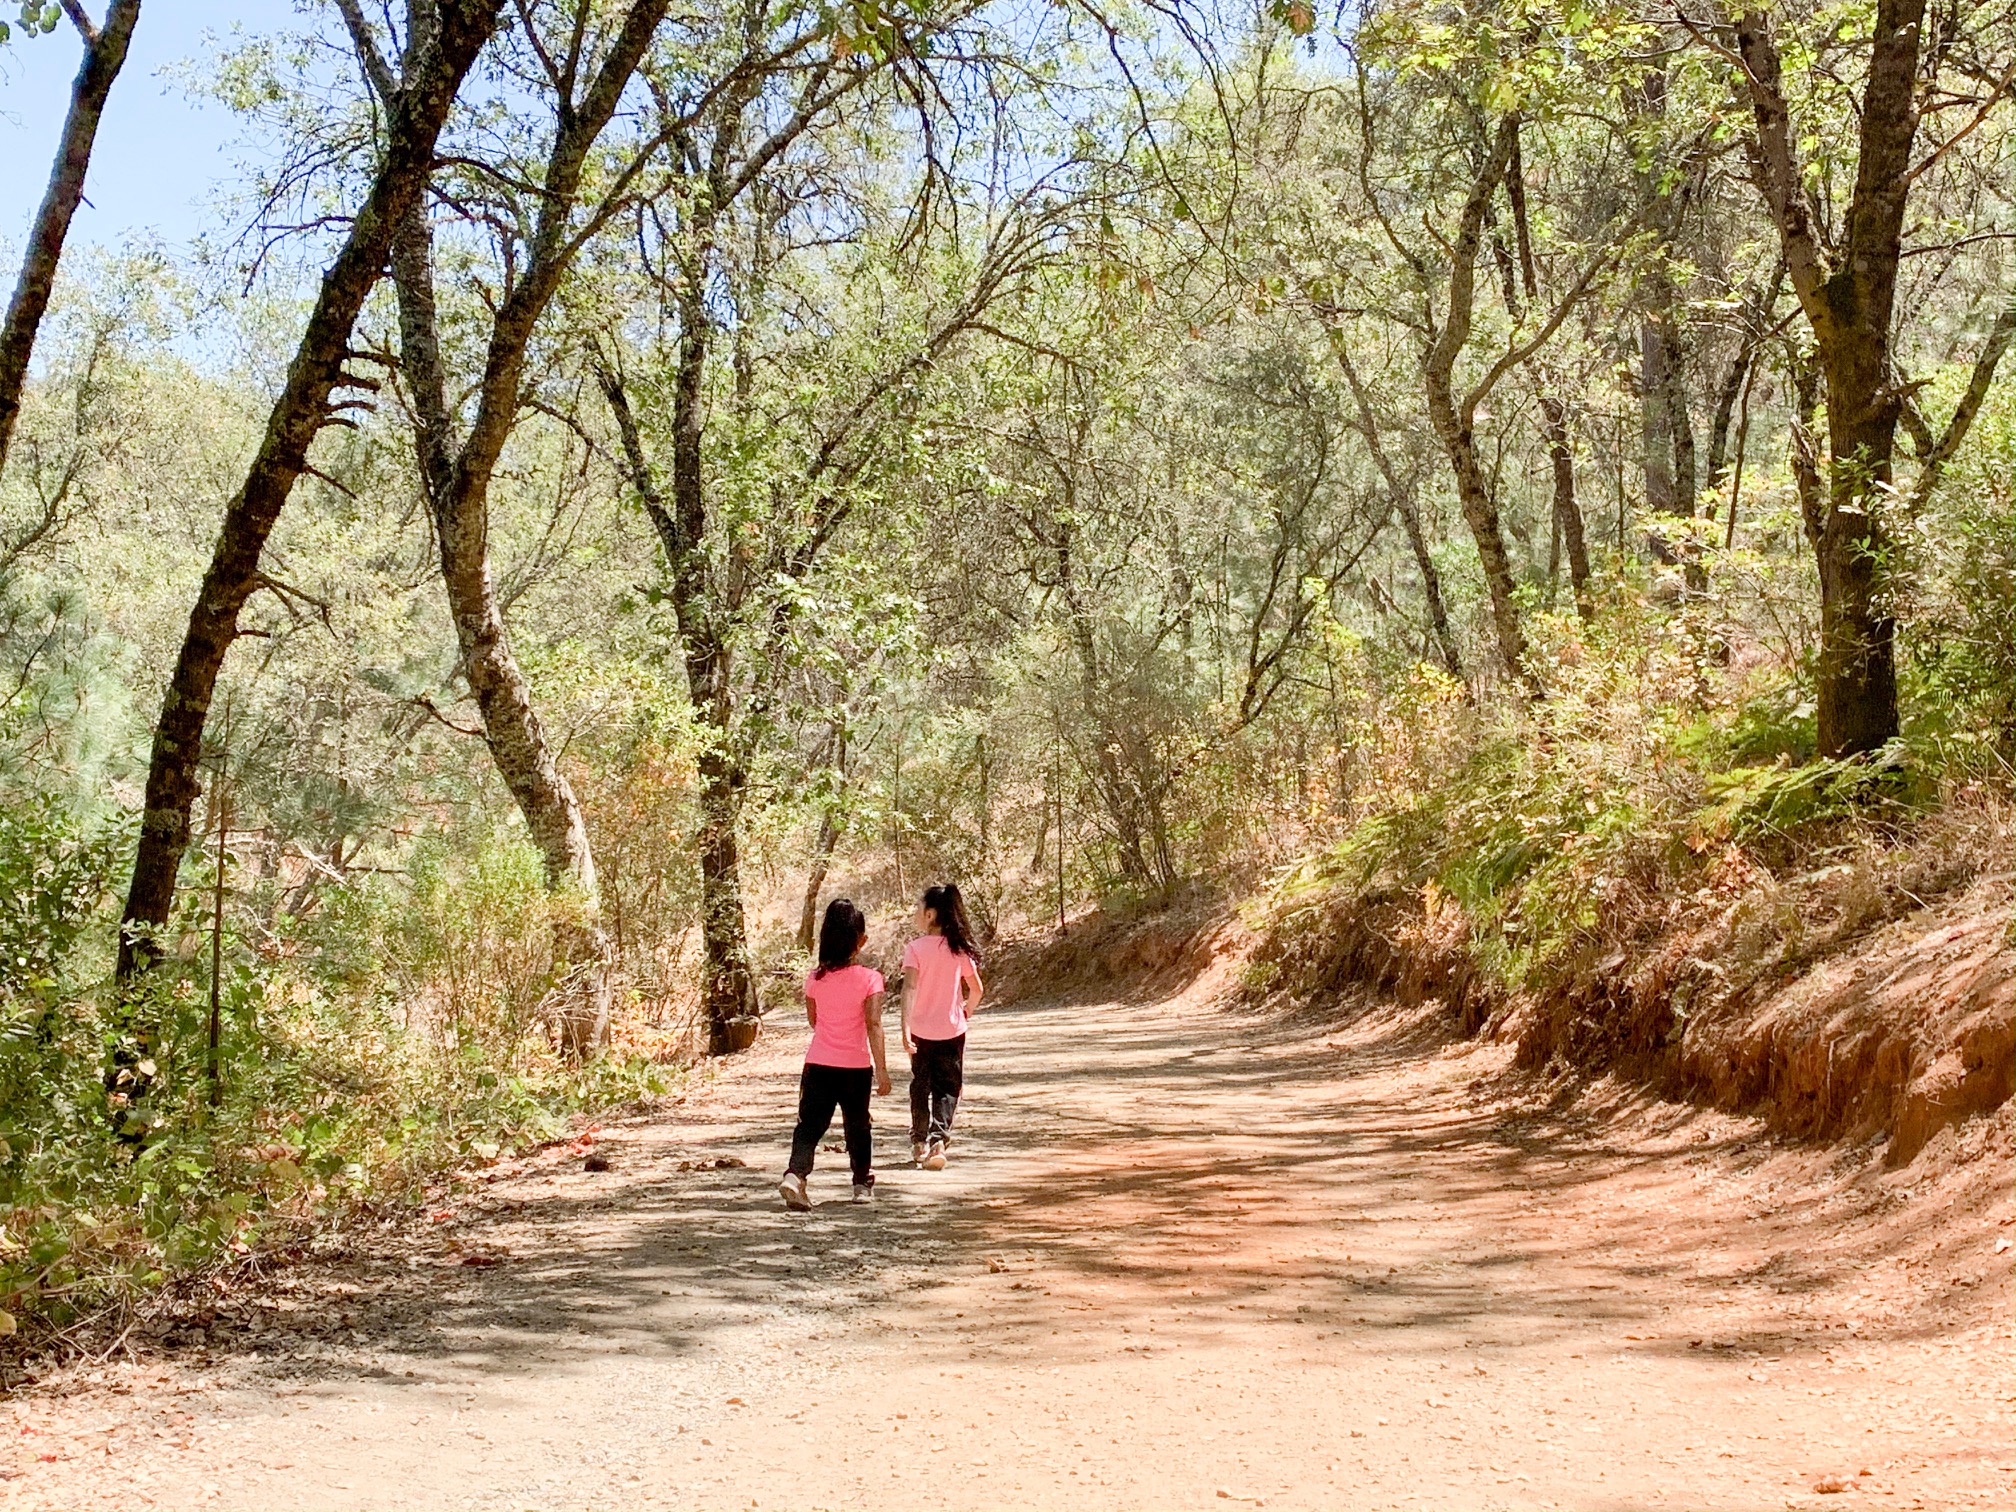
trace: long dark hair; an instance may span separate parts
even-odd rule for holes
[[[973,941],[973,934],[960,890],[955,884],[947,883],[927,888],[922,896],[921,905],[936,921],[949,950],[956,954],[964,954],[977,962],[979,957]]]
[[[850,899],[836,898],[829,903],[824,915],[818,943],[818,963],[814,973],[815,978],[822,977],[828,972],[850,966],[866,938],[866,920],[862,912]]]

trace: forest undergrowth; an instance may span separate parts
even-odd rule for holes
[[[408,877],[345,891],[312,931],[231,941],[234,965],[212,977],[213,928],[194,889],[174,968],[157,974],[145,1002],[118,999],[84,930],[113,904],[101,854],[75,833],[52,841],[47,815],[11,809],[0,822],[0,871],[9,899],[38,905],[9,918],[8,946],[18,968],[0,1041],[0,1324],[13,1359],[104,1349],[158,1298],[172,1308],[194,1280],[362,1225],[413,1220],[452,1172],[564,1140],[592,1147],[595,1117],[664,1097],[690,1076],[690,1037],[657,1012],[626,1004],[605,1051],[584,1065],[557,1053],[550,1020],[557,979],[551,904],[528,846],[506,843],[454,862],[422,852]],[[128,1026],[144,1015],[151,1031],[141,1052]]]
[[[1762,1114],[1781,1130],[1806,1137],[1889,1137],[1891,1160],[1908,1160],[1936,1130],[2008,1099],[2016,1026],[2009,953],[2016,944],[2016,813],[2005,755],[1966,723],[1921,726],[1866,757],[1811,760],[1795,684],[1730,671],[1720,647],[1711,673],[1681,654],[1591,648],[1566,621],[1547,700],[1496,723],[1451,704],[1440,725],[1417,710],[1388,732],[1389,771],[1365,786],[1362,813],[1339,837],[1280,869],[1239,911],[1254,940],[1239,986],[1248,1001],[1306,1002],[1354,992],[1441,1003],[1455,1032],[1515,1041],[1523,1069],[1589,1075],[1617,1071],[1671,1095]]]

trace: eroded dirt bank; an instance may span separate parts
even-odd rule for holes
[[[773,1198],[799,1039],[787,1028],[678,1111],[610,1132],[606,1175],[554,1152],[451,1204],[454,1215],[365,1253],[281,1272],[254,1301],[263,1326],[81,1376],[5,1405],[0,1505],[349,1508],[776,1507],[1709,1507],[2008,1506],[2016,1467],[2008,1113],[1939,1134],[1926,1159],[1893,1173],[1863,1152],[1785,1150],[1748,1119],[1632,1101],[1570,1115],[1507,1094],[1506,1046],[1447,1043],[1430,1015],[1375,1011],[1342,1026],[1229,1014],[1192,992],[1136,1002],[1022,1002],[983,1016],[958,1159],[942,1176],[890,1165],[875,1209],[848,1206],[839,1156],[824,1155],[812,1215],[786,1215]],[[900,1120],[884,1103],[882,1153],[895,1156]]]

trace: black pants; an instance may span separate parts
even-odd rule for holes
[[[915,1038],[916,1052],[911,1056],[912,1077],[910,1085],[911,1133],[913,1142],[948,1138],[963,1085],[963,1055],[965,1035],[943,1040]]]
[[[871,1067],[836,1067],[807,1062],[801,1075],[798,1117],[787,1171],[803,1177],[812,1171],[817,1147],[829,1128],[837,1105],[842,1115],[845,1141],[855,1184],[873,1184],[870,1105],[874,1073]]]

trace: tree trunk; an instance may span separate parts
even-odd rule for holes
[[[800,951],[810,954],[816,946],[819,902],[838,836],[838,829],[833,815],[829,812],[822,814],[815,844],[815,849],[803,899],[797,937]]]
[[[554,756],[532,701],[530,688],[512,653],[487,559],[485,510],[464,508],[437,520],[442,576],[458,640],[462,670],[479,709],[487,743],[498,772],[516,802],[544,864],[548,886],[571,912],[557,939],[561,958],[579,973],[559,1013],[561,1049],[576,1060],[593,1053],[606,1039],[609,1012],[608,947],[599,923],[599,893],[591,846],[581,805]]]
[[[1565,405],[1550,395],[1543,395],[1541,400],[1553,485],[1553,521],[1567,558],[1573,596],[1578,614],[1585,622],[1594,618],[1594,604],[1591,588],[1591,571],[1584,530],[1584,521],[1577,497],[1572,443],[1567,426]]]
[[[417,202],[395,246],[392,262],[400,313],[402,360],[414,402],[418,459],[435,526],[443,582],[457,636],[461,671],[475,697],[494,764],[523,816],[544,864],[549,889],[566,895],[579,916],[559,926],[556,951],[571,970],[558,1015],[560,1047],[572,1059],[586,1058],[606,1040],[610,1003],[609,946],[600,929],[596,872],[582,808],[554,758],[510,645],[487,556],[487,491],[470,487],[471,473],[455,449],[435,320],[431,241],[424,206]]]
[[[1465,676],[1461,657],[1447,613],[1439,571],[1431,555],[1416,500],[1410,489],[1394,501],[1419,575],[1432,638],[1445,670],[1460,682]]]
[[[1665,511],[1680,520],[1692,520],[1698,507],[1697,455],[1686,381],[1686,348],[1679,331],[1679,300],[1663,270],[1653,283],[1665,302],[1654,332],[1661,354],[1659,364],[1660,390],[1656,400],[1664,413],[1659,429],[1671,449],[1670,492]],[[1681,537],[1676,546],[1655,535],[1653,545],[1663,559],[1680,562],[1685,590],[1689,598],[1702,594],[1707,586],[1706,569],[1701,558],[1701,545],[1690,528],[1681,525]]]
[[[142,0],[112,0],[103,28],[85,37],[84,56],[73,84],[70,101],[50,178],[31,230],[24,258],[0,337],[0,467],[4,467],[39,326],[47,310],[69,226],[82,195],[98,126],[106,99],[126,58]]]
[[[1691,519],[1698,503],[1697,453],[1685,378],[1685,350],[1677,331],[1677,297],[1663,273],[1652,280],[1654,295],[1663,301],[1661,308],[1641,323],[1641,417],[1646,506],[1649,515]],[[1690,592],[1705,587],[1697,546],[1690,538],[1674,544],[1655,522],[1648,543],[1661,562],[1684,564]]]
[[[816,944],[818,904],[839,836],[838,804],[846,788],[848,772],[848,735],[844,720],[835,732],[835,762],[840,787],[822,808],[810,873],[802,905],[798,936],[799,948],[810,955]]]
[[[1842,756],[1875,750],[1896,735],[1899,721],[1894,656],[1895,622],[1885,603],[1887,536],[1871,509],[1854,507],[1874,504],[1856,473],[1878,467],[1887,482],[1892,426],[1870,425],[1860,434],[1830,423],[1830,448],[1836,481],[1827,519],[1815,544],[1821,591],[1820,651],[1816,685],[1817,743],[1821,755]]]
[[[1594,611],[1583,519],[1576,493],[1573,443],[1568,427],[1567,406],[1547,389],[1546,377],[1537,354],[1529,363],[1541,407],[1553,485],[1552,520],[1554,541],[1567,552],[1573,597],[1580,619],[1592,620]],[[1540,290],[1528,219],[1521,149],[1516,134],[1506,171],[1506,188],[1514,225],[1521,280],[1527,307],[1537,307]],[[1518,299],[1508,296],[1508,302],[1517,314]],[[1550,560],[1550,581],[1555,568]]]
[[[1648,514],[1658,516],[1676,513],[1676,493],[1672,469],[1673,440],[1667,390],[1667,348],[1655,319],[1647,317],[1640,322],[1640,433],[1645,506]],[[1654,548],[1664,560],[1669,554],[1660,538]]]
[[[1358,428],[1387,486],[1388,495],[1400,519],[1420,576],[1431,635],[1445,670],[1460,681],[1464,676],[1461,659],[1447,614],[1439,572],[1430,553],[1412,483],[1401,478],[1384,445],[1382,430],[1365,388],[1351,360],[1341,332],[1326,325],[1330,346],[1345,376],[1359,416]]]
[[[1656,235],[1656,257],[1648,278],[1648,305],[1640,324],[1641,370],[1641,426],[1647,512],[1692,517],[1697,495],[1696,448],[1685,382],[1685,350],[1681,329],[1681,302],[1667,262],[1682,206],[1673,188],[1664,181],[1666,165],[1655,157],[1654,171],[1641,177],[1641,190],[1647,205],[1647,220]],[[1642,79],[1642,111],[1649,121],[1664,122],[1668,82],[1663,61]],[[1665,555],[1663,542],[1655,541],[1655,548]]]
[[[317,435],[334,417],[330,397],[339,385],[358,381],[343,371],[353,322],[385,264],[397,230],[418,200],[433,166],[436,139],[460,84],[495,25],[501,0],[443,0],[435,39],[419,56],[389,116],[385,152],[369,192],[324,279],[285,383],[241,488],[229,504],[170,679],[155,730],[138,850],[121,926],[117,973],[128,982],[157,957],[151,934],[170,919],[180,861],[187,848],[204,727],[224,657],[238,633],[238,615],[259,583],[262,550]]]
[[[760,1009],[748,957],[745,917],[740,887],[738,828],[743,778],[720,751],[704,754],[699,764],[699,850],[704,971],[702,1000],[707,1026],[709,1055],[726,1055],[748,1048],[756,1039]]]
[[[1795,483],[1795,493],[1805,534],[1816,548],[1826,520],[1825,488],[1818,462],[1818,450],[1814,440],[1819,403],[1820,375],[1817,362],[1808,357],[1796,357],[1792,374],[1793,398],[1792,423],[1790,427],[1788,465]]]
[[[1686,365],[1686,344],[1679,325],[1678,296],[1661,332],[1665,353],[1665,396],[1667,411],[1667,428],[1672,438],[1674,502],[1676,513],[1691,518],[1696,512],[1698,501],[1698,483],[1696,441],[1691,415]]]
[[[1054,522],[1059,597],[1065,606],[1069,630],[1079,664],[1081,709],[1097,747],[1095,754],[1096,783],[1114,827],[1120,870],[1128,882],[1147,883],[1152,877],[1133,789],[1120,763],[1121,740],[1100,689],[1097,647],[1091,617],[1082,600],[1075,578],[1071,523],[1061,518]]]
[[[1665,180],[1666,167],[1661,154],[1654,152],[1652,170],[1639,176],[1646,220],[1656,239],[1640,327],[1640,383],[1642,462],[1649,525],[1647,545],[1659,562],[1682,565],[1689,596],[1706,588],[1699,543],[1681,526],[1677,541],[1658,520],[1663,515],[1686,521],[1694,516],[1698,500],[1697,454],[1686,380],[1686,354],[1682,328],[1682,302],[1668,262],[1682,206],[1678,193]],[[1642,79],[1642,111],[1649,121],[1662,122],[1666,113],[1668,81],[1663,60]]]
[[[1704,489],[1717,493],[1730,471],[1730,447],[1732,425],[1756,364],[1758,347],[1767,339],[1786,273],[1786,264],[1780,257],[1767,284],[1748,285],[1742,306],[1743,327],[1737,350],[1719,384],[1710,430]]]
[[[1732,360],[1720,386],[1710,429],[1705,486],[1710,490],[1719,490],[1729,471],[1728,445],[1736,410],[1753,358],[1748,339]]]
[[[559,99],[539,210],[529,240],[530,258],[494,316],[476,410],[468,436],[457,450],[438,336],[430,233],[424,204],[415,203],[394,246],[393,267],[400,308],[402,356],[414,398],[420,466],[435,521],[442,577],[458,642],[461,670],[475,699],[493,761],[542,856],[549,890],[561,895],[571,916],[559,927],[556,946],[568,972],[558,1015],[561,1050],[578,1061],[599,1049],[608,1034],[610,945],[600,925],[597,878],[584,812],[551,748],[510,643],[487,555],[488,485],[519,412],[526,349],[578,243],[568,233],[588,153],[612,114],[666,9],[667,0],[634,0],[612,47],[587,83],[581,99]]]
[[[1538,692],[1536,682],[1526,664],[1526,645],[1517,609],[1515,579],[1498,511],[1478,456],[1473,430],[1462,423],[1447,383],[1431,375],[1426,385],[1431,420],[1449,458],[1463,515],[1475,541],[1487,588],[1496,641],[1507,675],[1530,692]]]
[[[696,295],[682,300],[682,328],[673,385],[672,491],[669,500],[659,487],[621,377],[605,365],[597,377],[616,422],[630,479],[664,547],[691,708],[708,741],[698,760],[700,822],[696,845],[701,874],[703,963],[702,1002],[710,1054],[732,1054],[755,1042],[760,1009],[748,960],[746,928],[740,885],[737,831],[744,778],[733,753],[731,654],[719,625],[715,586],[702,544],[706,505],[703,474],[704,382],[710,327]]]
[[[721,629],[709,570],[701,543],[705,519],[703,456],[705,363],[709,352],[708,317],[696,296],[685,301],[680,355],[674,387],[672,519],[679,539],[666,545],[691,701],[709,742],[699,762],[700,810],[699,856],[702,878],[702,924],[705,970],[703,998],[711,1055],[734,1053],[754,1043],[760,1009],[747,956],[745,916],[739,878],[738,829],[743,776],[732,756],[732,656]]]
[[[1540,696],[1540,685],[1526,664],[1526,646],[1515,599],[1515,581],[1499,515],[1475,446],[1472,405],[1458,403],[1453,386],[1453,369],[1471,333],[1476,264],[1488,205],[1506,170],[1517,141],[1520,117],[1510,113],[1500,123],[1485,162],[1473,181],[1451,251],[1446,317],[1422,364],[1423,380],[1432,424],[1450,462],[1462,511],[1475,541],[1487,587],[1498,649],[1508,675],[1531,696]]]
[[[1768,15],[1750,9],[1736,16],[1733,27],[1756,128],[1750,145],[1753,173],[1778,229],[1789,272],[1816,341],[1827,400],[1830,466],[1825,495],[1806,506],[1821,584],[1821,640],[1816,682],[1818,753],[1827,758],[1874,751],[1896,735],[1899,725],[1894,653],[1895,621],[1887,606],[1890,537],[1883,524],[1904,390],[1890,375],[1892,323],[1918,112],[1916,92],[1925,0],[1877,0],[1861,108],[1855,181],[1838,254],[1821,243],[1798,156],[1797,135],[1782,87],[1782,66]]]
[[[1919,450],[1919,474],[1911,490],[1907,507],[1913,517],[1926,506],[1941,480],[1945,466],[1959,450],[1992,385],[2001,360],[2016,338],[2016,296],[2012,296],[1993,322],[1964,389],[1942,434],[1935,437],[1914,412],[1907,412],[1904,418],[1911,424]]]

